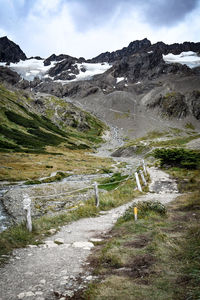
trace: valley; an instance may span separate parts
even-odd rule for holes
[[[46,59],[38,57],[27,58],[23,51],[5,36],[0,41],[0,90],[0,241],[1,287],[0,300],[30,299],[110,299],[181,299],[199,299],[199,278],[197,274],[199,259],[197,253],[199,237],[200,127],[200,43],[166,44],[160,42],[153,44],[147,39],[132,42],[121,50],[102,53],[98,56],[87,60],[82,57],[78,58],[63,54],[53,54]],[[142,185],[143,193],[137,190],[134,172],[141,170],[143,159],[148,167],[148,186]],[[26,228],[23,201],[25,193],[32,199],[31,208],[33,231],[29,233]],[[100,204],[95,207],[94,182],[98,183]],[[192,240],[196,259],[193,264],[188,248]],[[138,222],[135,223],[133,209],[138,206]],[[183,269],[181,264],[188,263],[192,267]],[[144,246],[136,247],[140,243],[144,242]]]

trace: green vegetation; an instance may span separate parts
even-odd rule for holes
[[[80,299],[90,300],[103,299],[110,299],[155,300],[153,299],[163,300],[167,299],[171,300],[176,299],[178,300],[189,299],[195,300],[200,298],[200,278],[199,274],[200,258],[199,248],[200,246],[200,230],[199,221],[200,213],[199,209],[200,205],[200,199],[192,200],[194,195],[190,195],[186,198],[183,196],[174,202],[166,209],[159,201],[155,204],[151,202],[138,204],[138,222],[134,221],[133,207],[128,210],[118,221],[114,228],[110,233],[110,237],[97,246],[90,260],[91,265],[94,269],[94,275],[98,276],[96,282],[90,284],[86,290],[81,292]],[[190,198],[190,206],[187,205]]]
[[[31,103],[34,103],[34,99],[26,98],[19,92],[10,92],[0,84],[0,119],[1,123],[0,130],[0,152],[15,152],[38,153],[46,153],[46,146],[53,146],[57,147],[62,144],[67,148],[72,150],[81,149],[89,149],[94,147],[102,141],[101,135],[106,126],[101,121],[92,116],[88,113],[81,111],[77,107],[72,106],[68,117],[73,126],[67,126],[62,120],[62,116],[64,112],[67,119],[67,113],[64,108],[68,109],[68,105],[63,99],[54,99],[54,97],[48,97],[42,99],[45,104],[46,105],[42,108],[46,110],[46,117],[44,111],[42,114],[34,111],[34,105],[30,108]],[[56,105],[58,112],[60,108],[60,121],[57,121],[57,125],[48,118],[50,106],[52,111],[51,118],[55,113],[55,109],[52,105],[51,101],[56,102]],[[75,121],[78,117],[73,117],[73,110],[76,111],[77,115],[83,124],[79,124],[79,121]]]
[[[39,180],[30,180],[25,182],[26,185],[38,184],[47,183],[58,181],[60,181],[64,179],[65,178],[69,177],[72,174],[68,174],[61,172],[56,172],[58,173],[54,176],[49,177],[45,179]]]
[[[184,168],[195,169],[199,167],[200,165],[200,153],[196,151],[183,149],[181,148],[176,148],[172,149],[155,149],[154,154],[155,158],[161,159],[160,160],[161,167],[162,166],[166,164],[174,167],[176,166]]]
[[[195,128],[193,124],[191,123],[186,123],[185,126],[186,130],[187,129],[195,130]]]
[[[198,134],[193,134],[195,135],[185,136],[169,140],[158,141],[154,141],[149,144],[153,147],[162,147],[166,146],[171,147],[169,146],[175,147],[175,146],[179,147],[184,145],[195,139],[200,138],[200,135]]]
[[[116,173],[112,175],[112,177],[98,181],[100,182],[99,187],[100,189],[104,189],[108,191],[112,190],[116,188],[120,185],[120,182],[125,180],[128,176],[122,176],[121,173]]]

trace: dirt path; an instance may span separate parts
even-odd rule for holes
[[[89,281],[93,279],[91,275],[86,272],[83,274],[83,267],[89,255],[91,250],[94,246],[95,239],[99,238],[103,239],[116,221],[133,202],[152,199],[161,201],[163,203],[167,203],[177,197],[177,187],[174,181],[170,179],[167,174],[154,168],[149,169],[152,182],[150,186],[150,193],[142,196],[127,204],[114,209],[108,212],[103,212],[99,217],[82,219],[65,226],[61,228],[60,232],[48,238],[43,245],[39,247],[31,245],[25,249],[15,250],[7,265],[0,269],[0,300],[32,299],[36,300],[53,299],[57,299],[54,292],[61,293],[65,295],[72,295],[73,291],[86,285]]]

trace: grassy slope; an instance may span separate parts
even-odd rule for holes
[[[47,117],[49,113],[49,108],[46,100],[47,107],[41,109],[42,113],[38,114],[38,111],[34,110],[33,100],[29,98],[25,98],[17,92],[10,92],[2,86],[0,86],[0,106],[1,110],[0,117],[1,124],[0,129],[0,150],[3,151],[7,150],[8,151],[35,153],[45,153],[46,151],[45,146],[56,146],[63,144],[66,148],[75,149],[88,149],[93,147],[102,140],[99,137],[105,126],[98,120],[87,113],[84,116],[86,125],[89,127],[81,132],[76,130],[75,126],[78,126],[78,121],[73,120],[73,127],[67,126],[60,120],[59,124],[54,123]],[[63,113],[68,108],[68,104],[59,98],[60,106],[56,103],[51,106],[52,114],[56,114],[59,107],[63,109]],[[50,99],[53,104],[54,98]],[[70,114],[69,118],[72,118]],[[62,126],[64,130],[61,129]]]
[[[70,171],[74,173],[96,173],[98,168],[100,172],[107,167],[109,168],[111,164],[110,160],[95,158],[86,154],[85,150],[90,151],[98,145],[101,141],[101,134],[105,127],[104,124],[86,112],[82,112],[78,109],[84,118],[88,127],[83,131],[78,130],[78,128],[67,126],[65,122],[60,121],[56,124],[51,121],[53,117],[56,113],[56,109],[62,113],[69,109],[69,105],[64,100],[53,97],[47,97],[42,100],[45,104],[42,109],[43,115],[39,114],[35,109],[33,104],[34,100],[28,97],[23,96],[20,91],[14,92],[9,91],[1,85],[0,90],[0,149],[1,153],[0,158],[1,169],[0,180],[17,180],[36,179],[40,177],[48,176],[53,172],[60,170],[66,171]],[[70,111],[77,109],[74,107],[70,107]],[[69,118],[73,118],[70,114]]]

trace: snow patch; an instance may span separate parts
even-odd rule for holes
[[[44,76],[47,77],[47,74],[46,74],[50,68],[54,66],[57,62],[56,61],[52,62],[51,63],[49,66],[44,66],[43,61],[44,63],[44,60],[30,59],[28,60],[22,61],[22,60],[17,63],[10,63],[10,65],[8,67],[19,74],[23,78],[27,80],[31,81],[36,77],[43,78]],[[6,63],[0,63],[0,65],[6,66]]]
[[[163,55],[163,58],[166,63],[177,63],[184,64],[191,68],[194,68],[200,66],[200,57],[196,52],[188,51],[186,52],[182,52],[182,53],[178,55],[173,55],[175,54],[170,53],[166,55]]]
[[[30,59],[29,60],[21,61],[17,63],[10,63],[9,68],[16,72],[23,78],[27,80],[32,81],[35,77],[39,77],[40,79],[45,78],[51,78],[52,80],[55,78],[50,77],[48,74],[49,69],[56,65],[59,62],[54,61],[48,66],[44,66],[43,62],[45,60]],[[112,67],[113,66],[107,63],[78,63],[76,64],[79,70],[79,73],[74,80],[55,80],[55,82],[68,83],[68,82],[84,80],[91,80],[94,75],[101,74],[108,70],[108,69]],[[6,66],[6,63],[0,63],[0,66]],[[85,69],[86,71],[85,72],[81,71],[81,69]],[[70,73],[70,75],[75,75],[72,73]],[[67,70],[71,72],[71,69]]]
[[[122,81],[126,79],[123,77],[117,77],[116,81],[116,85],[117,84]]]
[[[113,66],[107,63],[78,63],[74,65],[77,65],[79,72],[75,79],[69,80],[55,80],[55,82],[59,82],[63,84],[70,83],[68,82],[87,80],[91,80],[94,75],[102,74],[110,68]],[[85,72],[81,71],[81,69],[85,69],[86,70]],[[73,73],[70,75],[74,75]]]

